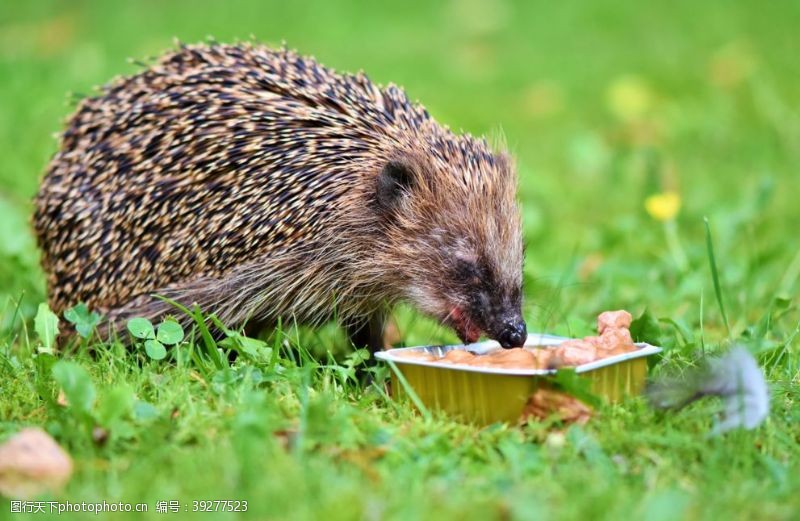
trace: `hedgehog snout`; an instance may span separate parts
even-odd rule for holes
[[[489,337],[499,342],[503,348],[522,347],[527,339],[527,327],[521,312],[521,303],[518,299],[510,298],[502,293],[490,292],[488,298],[484,292],[482,297],[473,302],[472,314]]]
[[[524,346],[527,337],[527,329],[525,321],[519,316],[512,316],[504,319],[501,323],[500,328],[494,337],[501,345],[505,349]]]

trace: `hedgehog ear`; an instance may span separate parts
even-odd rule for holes
[[[414,186],[416,182],[414,172],[408,164],[400,161],[390,160],[383,168],[377,177],[376,198],[379,207],[383,209],[390,209],[394,208],[404,195],[408,193]]]

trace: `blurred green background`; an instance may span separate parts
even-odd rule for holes
[[[800,63],[795,29],[800,16],[798,2],[679,1],[647,4],[609,0],[591,2],[431,1],[382,2],[146,1],[2,1],[0,19],[0,292],[17,298],[23,290],[28,313],[44,294],[28,223],[31,195],[56,144],[53,136],[80,97],[116,76],[140,70],[127,59],[145,60],[171,47],[175,38],[192,43],[211,36],[223,42],[254,37],[269,44],[285,44],[342,71],[365,70],[374,81],[400,83],[442,123],[506,143],[518,160],[527,245],[527,313],[532,329],[571,330],[570,320],[607,307],[650,308],[659,314],[696,323],[701,293],[712,294],[705,253],[703,217],[708,215],[717,243],[722,280],[733,321],[757,318],[761,307],[774,293],[795,291],[800,211],[795,201],[798,194]],[[677,193],[682,204],[677,218],[677,239],[670,249],[662,223],[646,213],[645,198],[664,191]],[[416,336],[412,327],[410,341],[430,341],[428,328]]]
[[[65,355],[84,378],[75,385],[97,386],[100,412],[118,405],[120,418],[101,420],[112,438],[101,443],[79,409],[62,406],[51,372],[33,334],[0,325],[7,341],[0,348],[0,434],[11,434],[24,425],[43,425],[76,459],[76,472],[63,500],[112,500],[247,499],[256,518],[449,518],[670,519],[797,518],[800,350],[796,296],[800,274],[800,117],[799,2],[710,0],[557,2],[496,0],[375,2],[289,1],[0,1],[0,301],[7,326],[21,294],[23,315],[30,318],[45,295],[35,245],[29,229],[30,201],[56,144],[55,135],[77,100],[116,76],[141,70],[126,59],[146,60],[182,41],[256,39],[278,46],[281,42],[342,71],[365,70],[375,82],[401,84],[442,123],[506,143],[518,160],[526,242],[526,312],[530,330],[575,335],[590,334],[598,311],[622,307],[645,316],[646,337],[666,348],[653,373],[689,367],[705,354],[742,342],[759,358],[771,387],[773,411],[759,430],[708,439],[713,401],[672,416],[651,411],[641,399],[602,409],[587,426],[566,431],[552,422],[533,423],[522,429],[500,426],[478,429],[438,417],[431,421],[388,399],[381,386],[362,386],[349,377],[358,356],[336,363],[324,354],[325,348],[347,349],[343,337],[327,328],[309,344],[322,356],[296,365],[291,349],[274,349],[282,358],[209,372],[201,366],[151,362],[117,344]],[[410,345],[455,340],[452,334],[404,309],[396,315],[401,341]],[[730,331],[725,325],[711,275],[704,217],[708,217]]]

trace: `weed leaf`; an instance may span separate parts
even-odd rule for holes
[[[660,345],[661,341],[661,329],[658,320],[654,317],[645,309],[639,317],[632,321],[630,328],[630,332],[632,337],[635,342],[645,342],[654,345]]]
[[[84,338],[88,338],[91,334],[95,327],[100,321],[101,317],[98,313],[89,311],[88,307],[84,304],[80,303],[64,312],[64,318],[75,326],[77,333]]]
[[[123,384],[111,389],[100,397],[98,408],[98,420],[105,427],[110,428],[121,419],[131,413],[133,407],[134,399],[133,391],[127,384]]]
[[[55,341],[59,331],[58,327],[59,319],[50,309],[46,303],[40,303],[34,321],[34,328],[44,347],[49,350],[53,349],[55,345]]]
[[[574,368],[560,368],[550,380],[555,387],[573,396],[591,407],[595,408],[601,406],[601,399],[595,394],[592,391],[590,382],[576,373]]]
[[[182,327],[176,320],[164,320],[158,327],[156,338],[160,343],[170,345],[175,345],[181,342],[184,337],[184,332]]]
[[[127,328],[134,337],[145,340],[150,339],[155,339],[155,332],[152,324],[148,319],[142,318],[132,318],[127,323]]]
[[[62,360],[55,363],[52,369],[52,373],[55,380],[60,386],[64,393],[70,406],[82,412],[89,414],[93,406],[96,395],[94,387],[88,372],[83,367],[76,363]]]
[[[162,343],[157,340],[151,339],[147,339],[144,344],[145,350],[147,354],[151,359],[156,360],[163,360],[166,356],[166,349]]]

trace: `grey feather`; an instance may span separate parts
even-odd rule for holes
[[[703,397],[716,396],[723,401],[712,435],[717,435],[736,428],[753,429],[760,425],[769,415],[769,391],[763,372],[751,354],[744,348],[737,346],[723,356],[709,360],[705,367],[688,371],[680,378],[664,378],[649,384],[646,394],[651,405],[659,409],[679,409]]]

